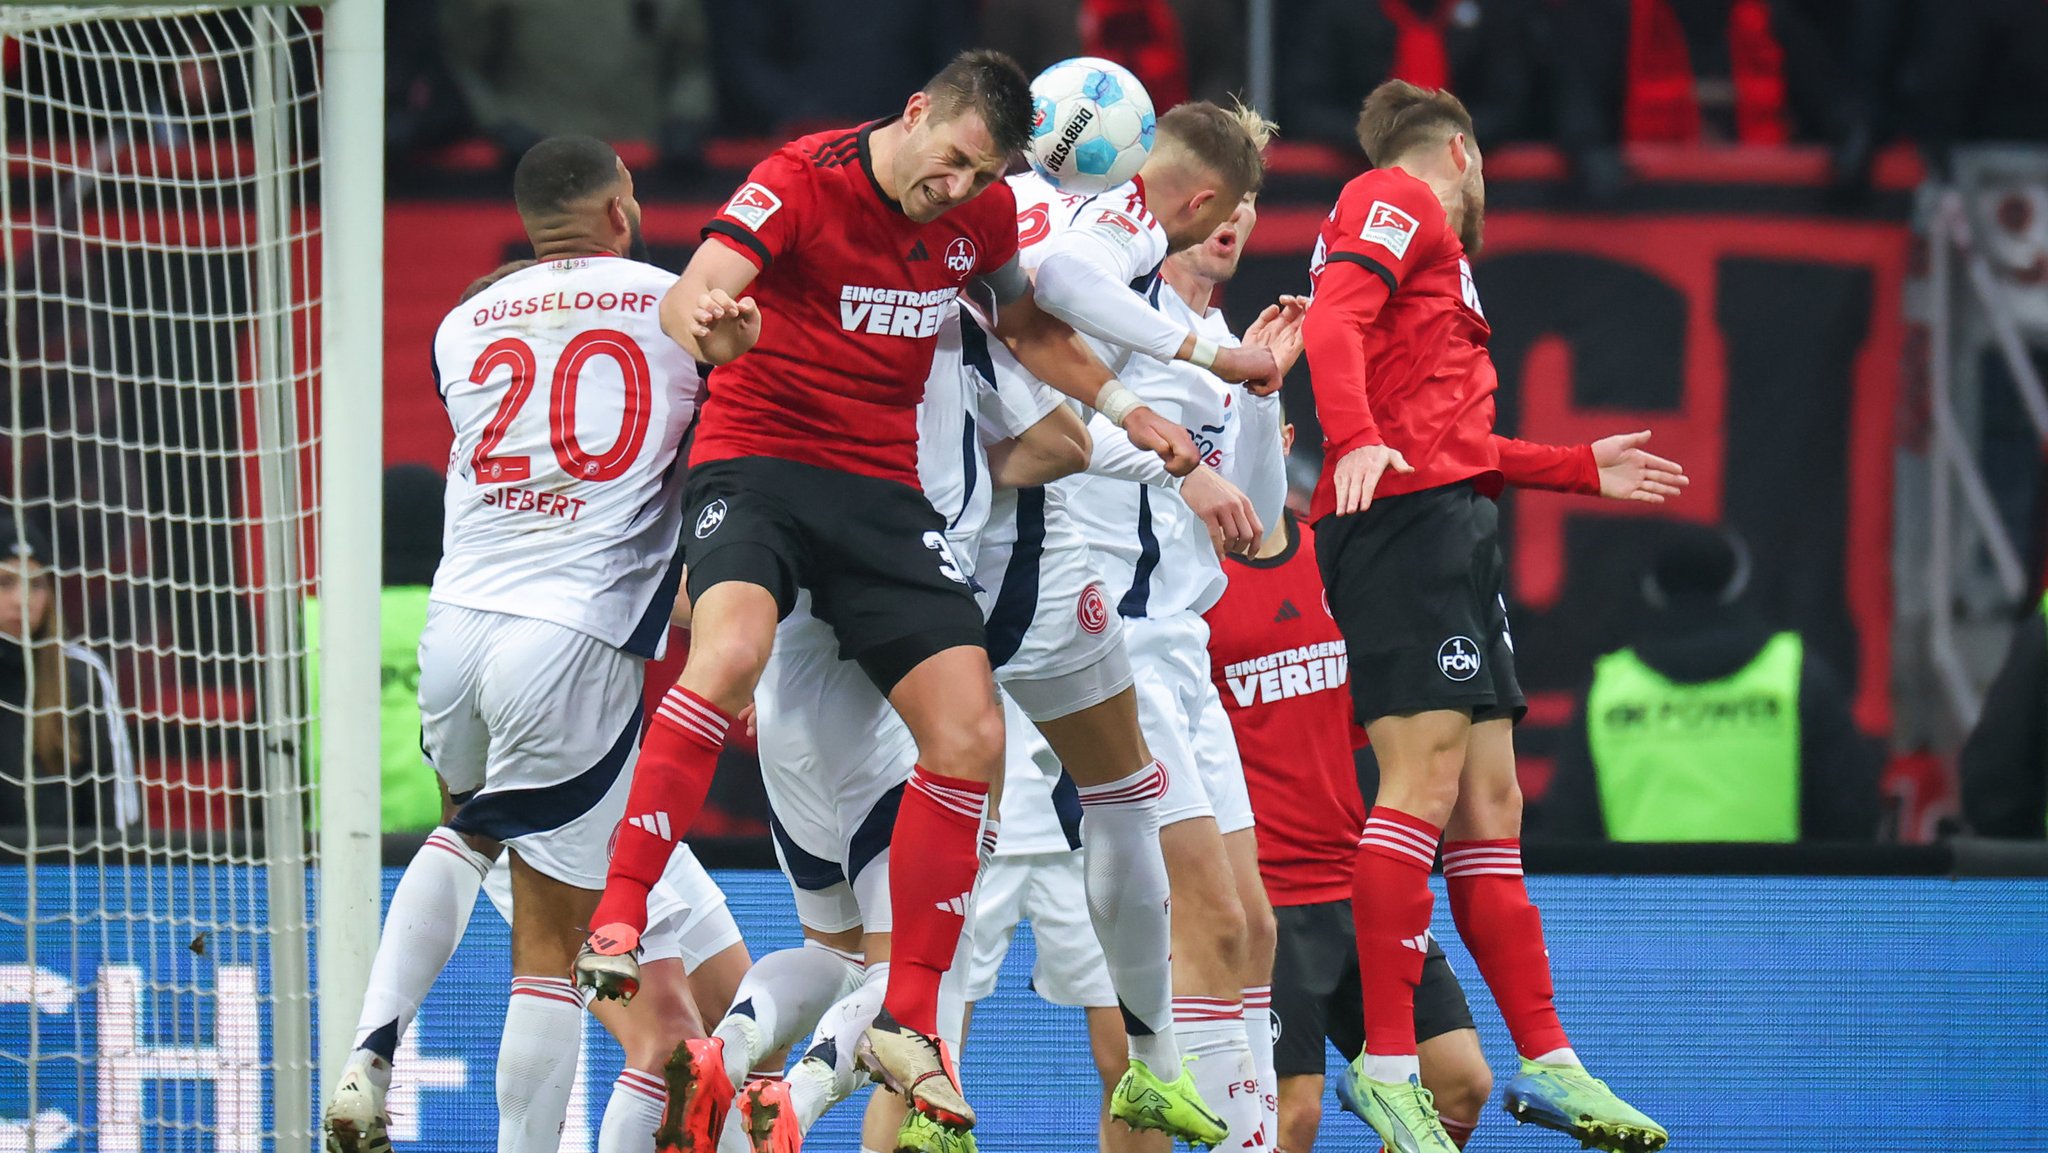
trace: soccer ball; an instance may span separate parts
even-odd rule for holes
[[[1055,186],[1065,192],[1091,196],[1131,180],[1138,173],[1153,145],[1156,120],[1151,99],[1136,77],[1113,61],[1092,57],[1076,57],[1057,63],[1038,75],[1032,83],[1033,121],[1029,147],[1032,166]]]

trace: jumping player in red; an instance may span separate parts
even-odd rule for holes
[[[1501,1009],[1524,1063],[1504,1094],[1510,1113],[1612,1151],[1656,1150],[1668,1140],[1665,1130],[1584,1071],[1558,1020],[1541,921],[1523,883],[1512,725],[1526,707],[1513,671],[1494,498],[1503,482],[1501,445],[1492,433],[1496,376],[1468,257],[1480,247],[1484,200],[1481,160],[1467,111],[1452,95],[1393,80],[1372,92],[1358,121],[1361,144],[1376,168],[1348,183],[1319,237],[1311,271],[1316,290],[1303,330],[1325,442],[1325,466],[1312,501],[1317,553],[1333,616],[1348,642],[1354,714],[1367,727],[1381,766],[1381,787],[1359,847],[1353,889],[1367,1044],[1349,1071],[1349,1098],[1389,1148],[1401,1153],[1448,1153],[1455,1148],[1419,1079],[1413,1012],[1433,907],[1427,879],[1441,841],[1453,919]]]
[[[1000,175],[1029,132],[1030,98],[1023,73],[1000,53],[969,52],[955,59],[890,119],[795,140],[761,163],[705,231],[707,239],[661,304],[665,330],[699,361],[717,366],[698,431],[683,505],[694,640],[686,668],[654,718],[640,758],[602,902],[575,975],[601,995],[630,996],[647,891],[699,810],[732,717],[746,706],[799,589],[905,720],[919,751],[892,837],[893,962],[883,1013],[860,1041],[863,1065],[916,1106],[899,1139],[908,1147],[940,1147],[975,1119],[935,1038],[938,979],[951,962],[977,869],[977,842],[1003,762],[1004,737],[978,608],[944,538],[945,525],[918,488],[916,415],[941,324],[965,293],[995,320],[995,332],[1036,376],[1118,422],[1132,441],[1183,474],[1197,463],[1187,432],[1137,403],[1067,326],[1037,309],[1017,260],[1016,203]],[[690,1095],[686,1067],[670,1106]]]

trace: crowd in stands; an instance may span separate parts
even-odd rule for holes
[[[1609,194],[1625,179],[1621,151],[1625,145],[1826,145],[1838,188],[1856,189],[1880,146],[1903,136],[1922,142],[1937,169],[1952,144],[1975,139],[2048,141],[2048,10],[2025,0],[1281,0],[1272,19],[1272,114],[1288,139],[1350,149],[1362,95],[1389,76],[1460,92],[1487,145],[1549,141],[1563,147],[1584,190]],[[438,150],[477,139],[493,141],[504,164],[546,133],[575,132],[650,143],[670,176],[701,173],[709,140],[785,138],[817,125],[883,114],[953,52],[972,43],[1004,49],[1031,70],[1077,54],[1109,55],[1134,69],[1162,109],[1181,100],[1245,92],[1249,81],[1248,0],[886,0],[760,0],[731,6],[672,0],[594,6],[572,0],[439,0],[395,6],[388,20],[389,139],[399,180],[431,180]]]

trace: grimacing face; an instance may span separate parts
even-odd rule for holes
[[[1172,259],[1183,262],[1195,274],[1214,283],[1224,283],[1231,279],[1237,270],[1246,243],[1257,221],[1256,194],[1246,194],[1239,202],[1234,211],[1200,243],[1175,255]]]
[[[890,176],[901,211],[917,223],[928,222],[972,199],[1003,176],[1009,158],[997,148],[981,114],[970,109],[939,120],[921,92],[906,111],[906,135],[892,162]]]

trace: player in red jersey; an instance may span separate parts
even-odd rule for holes
[[[1484,200],[1482,166],[1469,115],[1453,95],[1394,81],[1376,88],[1360,114],[1359,139],[1376,168],[1349,182],[1321,232],[1311,271],[1316,290],[1303,329],[1325,441],[1325,465],[1312,502],[1318,557],[1334,618],[1348,641],[1354,714],[1367,726],[1382,769],[1381,788],[1359,848],[1353,884],[1367,1045],[1348,1073],[1351,1102],[1391,1149],[1445,1153],[1454,1148],[1420,1082],[1412,1013],[1433,904],[1427,881],[1441,840],[1453,918],[1504,1015],[1524,1063],[1504,1094],[1510,1113],[1610,1150],[1655,1150],[1668,1140],[1665,1130],[1584,1071],[1558,1020],[1540,919],[1523,882],[1519,846],[1521,803],[1514,767],[1512,724],[1524,710],[1508,632],[1494,498],[1503,483],[1501,447],[1492,430],[1496,378],[1469,259],[1481,242]]]
[[[1360,990],[1351,901],[1356,848],[1366,815],[1352,756],[1358,736],[1345,691],[1349,673],[1345,642],[1326,606],[1311,531],[1290,513],[1282,517],[1253,554],[1227,556],[1228,588],[1208,613],[1211,675],[1232,722],[1258,827],[1258,868],[1277,920],[1277,947],[1271,983],[1279,1100],[1277,1149],[1309,1153],[1321,1122],[1326,1037],[1348,1061],[1363,1051]],[[1461,1146],[1471,1134],[1492,1082],[1462,989],[1440,947],[1431,940],[1416,996],[1414,1019],[1422,1084],[1433,1094],[1446,1130]]]
[[[1036,376],[1118,422],[1132,440],[1184,474],[1197,463],[1187,432],[1136,402],[1067,326],[1037,309],[1016,261],[1015,200],[999,177],[1029,131],[1030,101],[1024,74],[1000,53],[969,52],[955,59],[890,119],[793,141],[762,162],[705,231],[707,239],[661,304],[665,330],[698,360],[717,366],[701,416],[684,503],[694,642],[686,668],[651,723],[578,979],[603,995],[630,996],[636,984],[632,955],[646,918],[646,892],[700,808],[731,718],[747,704],[799,588],[897,710],[915,738],[919,754],[894,827],[892,972],[883,1012],[861,1041],[863,1064],[917,1107],[900,1138],[909,1145],[942,1145],[974,1119],[934,1035],[938,979],[951,962],[977,869],[977,845],[1004,747],[980,612],[916,478],[916,416],[939,328],[963,293],[972,293],[1004,342]],[[702,1054],[680,1062],[670,1108],[688,1098]]]

